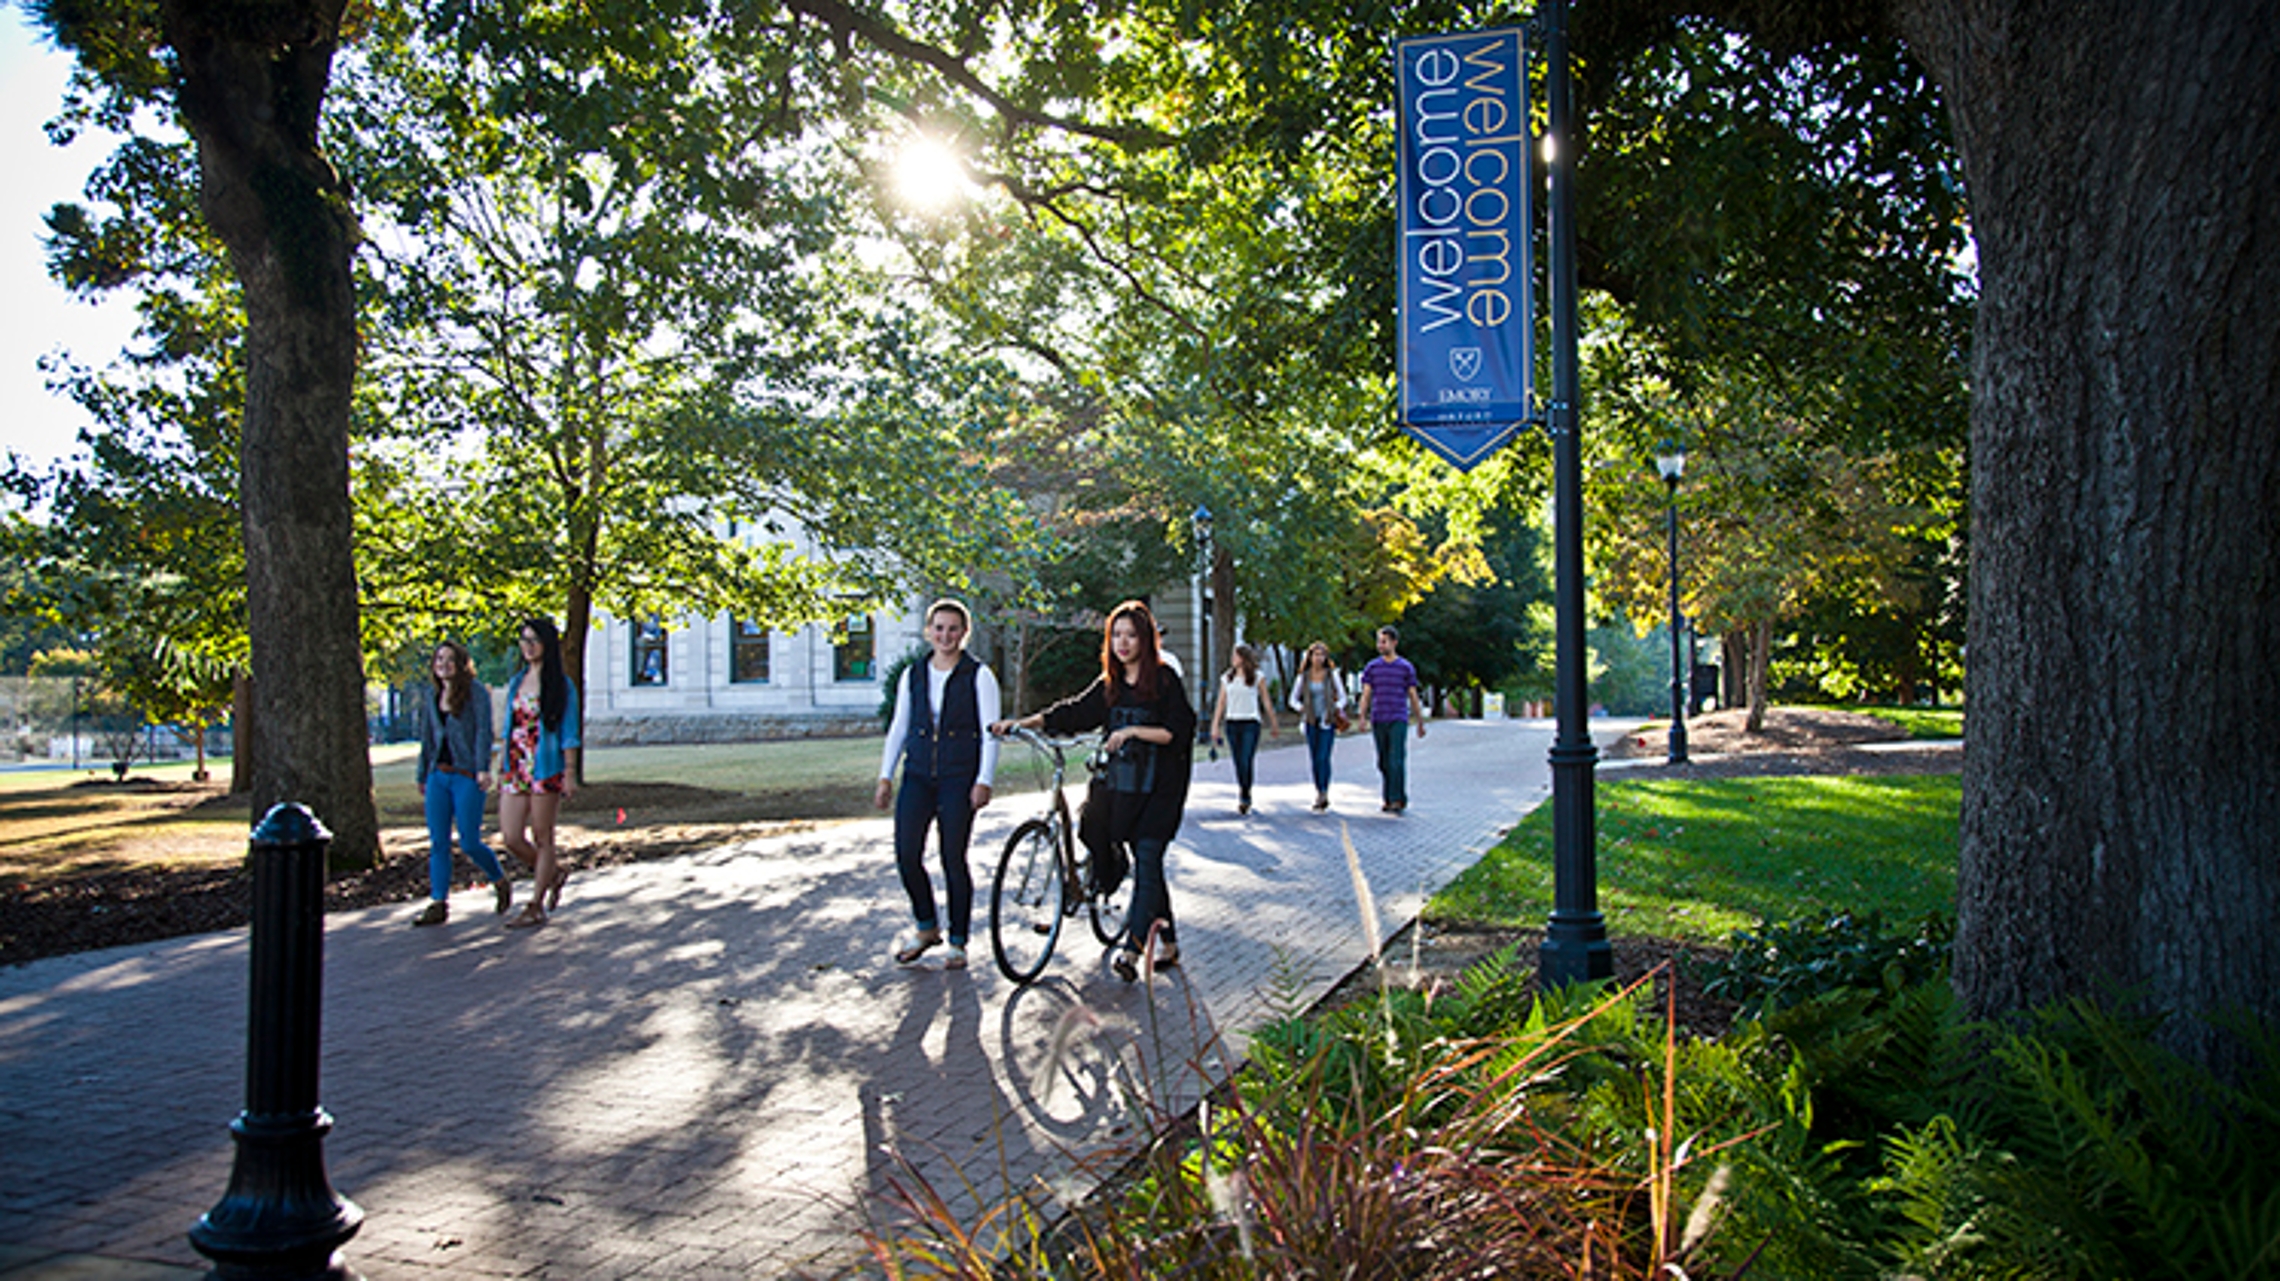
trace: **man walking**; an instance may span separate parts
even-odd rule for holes
[[[1418,679],[1413,665],[1397,655],[1398,631],[1391,624],[1380,628],[1375,639],[1379,656],[1368,663],[1361,673],[1360,712],[1370,723],[1383,787],[1383,812],[1399,813],[1407,809],[1405,727],[1414,715],[1419,739],[1426,733],[1425,717],[1418,691]]]

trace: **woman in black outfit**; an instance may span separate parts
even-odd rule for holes
[[[1001,734],[1010,723],[1064,735],[1106,727],[1109,838],[1130,844],[1134,862],[1132,895],[1121,947],[1111,963],[1120,977],[1129,982],[1138,976],[1142,947],[1153,934],[1157,969],[1177,964],[1179,952],[1164,870],[1165,854],[1180,825],[1190,776],[1197,717],[1179,676],[1157,660],[1155,621],[1146,604],[1130,600],[1113,609],[1104,628],[1103,675],[1079,694],[1015,722],[999,722],[991,728]]]

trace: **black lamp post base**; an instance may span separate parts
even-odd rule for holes
[[[1564,918],[1556,911],[1549,922],[1539,955],[1539,987],[1562,986],[1614,977],[1614,965],[1611,945],[1607,938],[1603,919],[1596,911],[1583,918]]]
[[[311,1113],[277,1116],[241,1115],[230,1127],[238,1148],[229,1189],[188,1233],[192,1246],[216,1263],[215,1277],[357,1281],[358,1275],[342,1262],[339,1250],[360,1229],[364,1211],[334,1191],[325,1172],[321,1145],[332,1121],[320,1108]]]

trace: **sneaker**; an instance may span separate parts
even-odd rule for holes
[[[919,930],[914,928],[906,931],[896,938],[892,955],[897,965],[909,965],[918,959],[923,953],[942,942],[942,936],[939,930]]]
[[[951,943],[947,948],[943,964],[944,970],[963,970],[967,968],[968,960],[966,949],[963,944]]]
[[[446,923],[448,919],[448,903],[440,900],[431,900],[427,906],[412,922],[413,926],[418,927],[434,926]]]
[[[504,915],[510,910],[512,901],[511,880],[503,875],[492,884],[495,894],[495,914]]]
[[[1180,951],[1176,943],[1168,940],[1158,939],[1152,968],[1162,970],[1177,967],[1180,959]]]
[[[1327,810],[1329,806],[1329,799],[1326,794],[1319,794],[1313,803],[1312,808],[1314,812],[1322,812]]]
[[[1111,960],[1111,968],[1124,983],[1134,983],[1139,977],[1140,952],[1134,948],[1127,947],[1118,951]]]

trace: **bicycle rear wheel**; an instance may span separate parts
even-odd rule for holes
[[[1053,829],[1045,820],[1033,819],[1022,824],[1008,837],[993,878],[990,907],[990,926],[993,954],[1002,973],[1017,984],[1032,982],[1050,960],[1065,918],[1067,887]]]
[[[1092,929],[1097,940],[1105,946],[1113,947],[1119,942],[1126,920],[1134,872],[1127,846],[1126,857],[1126,873],[1117,888],[1110,894],[1091,894],[1087,901]]]

